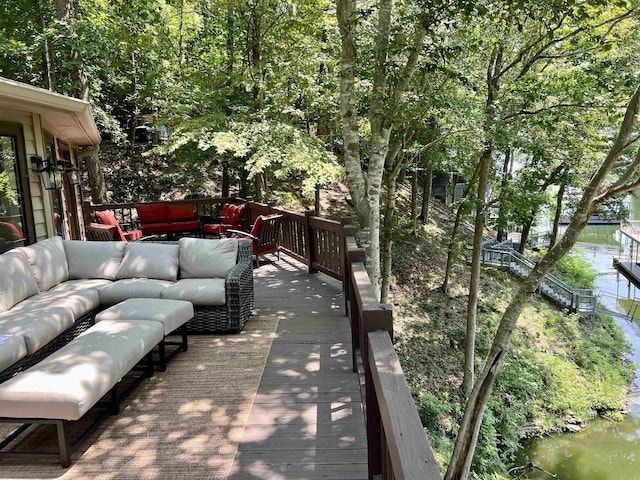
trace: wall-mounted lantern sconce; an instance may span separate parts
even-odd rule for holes
[[[30,158],[32,170],[37,171],[40,175],[46,190],[56,190],[62,188],[62,167],[55,164],[57,163],[50,160],[43,161],[42,157],[38,156],[31,156]]]
[[[74,166],[71,166],[64,169],[64,172],[67,176],[68,181],[70,185],[77,186],[75,185],[80,185],[80,169]]]

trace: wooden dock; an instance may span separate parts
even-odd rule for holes
[[[640,287],[640,256],[640,229],[634,224],[626,224],[621,226],[620,230],[621,234],[631,240],[631,249],[629,255],[616,256],[613,260],[613,266],[625,276],[631,282],[638,287]]]
[[[322,274],[308,275],[304,266],[284,255],[281,260],[264,265],[255,271],[256,289],[255,305],[259,316],[278,316],[279,324],[261,381],[235,460],[230,478],[236,480],[271,478],[276,479],[367,479],[367,450],[358,376],[352,372],[349,322],[344,313],[344,303],[340,282]]]

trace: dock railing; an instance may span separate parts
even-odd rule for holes
[[[593,316],[596,311],[597,297],[591,289],[575,289],[551,274],[547,274],[539,285],[538,292],[542,295],[563,307],[579,314]],[[492,266],[510,271],[521,278],[526,278],[535,266],[535,262],[512,249],[510,241],[499,243],[492,241],[483,242],[482,255],[482,264]]]
[[[391,305],[379,303],[365,267],[363,249],[358,247],[355,238],[355,227],[344,226],[345,276],[345,294],[352,335],[354,371],[360,373],[368,446],[369,478],[388,480],[396,479],[437,480],[442,478],[434,454],[426,436],[416,407],[393,346],[393,317]]]

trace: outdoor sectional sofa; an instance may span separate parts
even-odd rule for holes
[[[17,248],[0,255],[0,379],[0,383],[42,360],[93,325],[95,316],[101,310],[131,298],[187,300],[194,305],[194,317],[186,323],[188,333],[205,333],[241,330],[253,307],[252,243],[235,239],[212,240],[193,238],[183,238],[174,243],[138,242],[83,242],[53,237],[30,246]]]

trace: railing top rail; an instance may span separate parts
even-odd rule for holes
[[[389,454],[395,479],[438,480],[442,478],[437,462],[424,432],[423,427],[407,384],[398,358],[395,353],[389,333],[379,330],[368,333],[369,345],[369,361],[376,392],[383,392],[377,395],[384,432],[397,441],[388,443]]]

